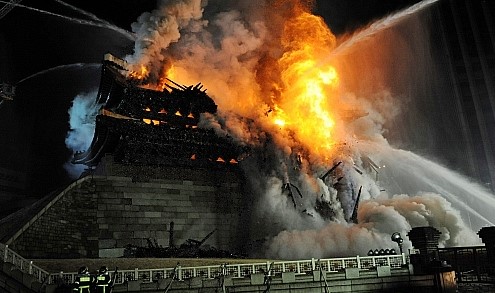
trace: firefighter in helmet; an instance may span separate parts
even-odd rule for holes
[[[108,270],[106,266],[102,266],[99,270],[97,275],[96,278],[96,293],[109,293],[110,290],[111,278],[108,272]]]
[[[78,271],[78,275],[76,275],[74,285],[73,291],[79,293],[90,293],[90,289],[92,284],[92,277],[89,273],[88,267],[84,266],[80,267]]]

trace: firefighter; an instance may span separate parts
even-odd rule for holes
[[[96,293],[109,293],[110,291],[111,278],[108,272],[108,270],[106,266],[102,266],[99,270],[98,274],[96,277]]]
[[[92,277],[89,273],[88,267],[84,266],[79,269],[78,274],[77,276],[76,274],[74,285],[73,292],[82,293],[90,293],[91,289],[92,281]]]

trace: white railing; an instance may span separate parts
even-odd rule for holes
[[[0,242],[0,256],[4,262],[13,264],[15,268],[16,268],[23,272],[27,273],[36,277],[39,282],[43,283],[50,275],[50,273],[37,266],[33,264],[33,261],[28,260],[24,258],[12,250],[6,245]]]
[[[348,268],[358,268],[361,270],[370,270],[380,266],[389,266],[392,268],[399,268],[406,263],[406,257],[404,253],[400,255],[390,255],[340,258],[300,260],[242,264],[229,264],[210,266],[182,267],[178,265],[177,268],[147,269],[117,270],[114,283],[119,284],[132,280],[139,280],[145,283],[150,283],[160,279],[170,278],[174,276],[179,280],[200,276],[204,278],[213,279],[220,276],[224,273],[235,278],[242,278],[247,277],[252,274],[261,273],[271,275],[276,275],[285,272],[293,272],[298,275],[309,274],[313,271],[321,269],[325,272],[338,272]],[[51,274],[37,266],[31,261],[27,260],[12,250],[6,245],[0,243],[0,254],[4,262],[11,263],[18,269],[34,276],[42,283],[47,279],[48,284],[56,284],[61,278],[65,283],[69,284],[74,282],[77,272]],[[116,272],[109,272],[113,276]]]
[[[138,280],[144,283],[150,283],[161,279],[173,277],[175,270],[177,280],[182,280],[194,277],[200,277],[213,279],[222,275],[222,269],[225,268],[226,275],[236,278],[243,278],[256,273],[267,273],[272,276],[286,272],[293,272],[297,275],[310,274],[314,270],[319,270],[320,264],[324,272],[338,272],[348,268],[358,268],[361,270],[371,270],[381,266],[389,266],[392,268],[399,268],[406,263],[405,253],[401,255],[392,255],[340,258],[287,261],[241,264],[230,264],[210,266],[185,267],[154,269],[146,269],[118,270],[115,279],[115,284],[120,284],[126,281],[133,281]],[[60,274],[50,276],[49,283],[55,283],[60,277],[67,283],[71,283],[77,274],[76,272],[66,273],[61,272]],[[116,272],[109,272],[113,276]]]

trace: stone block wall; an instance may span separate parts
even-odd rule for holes
[[[239,183],[225,182],[215,186],[210,183],[198,181],[153,179],[148,182],[134,182],[128,177],[109,177],[105,179],[95,179],[98,195],[97,219],[99,231],[99,249],[122,248],[129,244],[140,246],[147,246],[146,238],[150,238],[163,247],[169,246],[169,235],[170,223],[174,221],[174,234],[175,244],[179,245],[189,239],[200,240],[215,229],[214,233],[205,243],[225,250],[238,249],[243,240],[237,238],[244,234],[239,229],[243,216],[242,198]]]
[[[49,207],[46,210],[40,217],[35,220],[10,244],[12,249],[24,257],[31,258],[67,258],[90,257],[97,257],[98,253],[98,243],[97,208],[98,196],[95,192],[95,182],[91,180],[86,180],[68,191]]]
[[[249,220],[249,209],[246,208],[247,200],[242,191],[242,180],[238,173],[225,169],[203,171],[199,170],[180,170],[176,174],[187,174],[188,178],[159,179],[149,179],[145,182],[137,181],[135,177],[110,176],[91,176],[67,190],[38,217],[34,219],[9,245],[16,251],[27,258],[72,258],[108,256],[120,256],[127,245],[147,246],[147,237],[164,247],[169,246],[169,235],[170,223],[174,221],[174,243],[179,245],[190,239],[200,240],[215,230],[204,244],[235,252],[244,252],[243,247],[249,234],[242,229]],[[174,169],[168,169],[169,174],[173,174]]]

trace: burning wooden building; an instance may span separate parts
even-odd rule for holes
[[[245,150],[235,144],[227,137],[220,137],[211,129],[198,128],[200,117],[203,113],[216,114],[217,106],[202,88],[201,83],[194,86],[184,86],[169,80],[164,85],[164,89],[160,91],[146,88],[139,85],[140,81],[131,77],[125,72],[126,64],[120,60],[107,53],[103,62],[101,80],[96,102],[100,109],[99,113],[96,118],[96,127],[94,137],[89,149],[75,154],[72,163],[77,164],[84,164],[92,168],[96,167],[105,155],[112,154],[115,163],[154,166],[206,166],[216,163],[236,164]]]
[[[79,179],[61,191],[49,195],[33,205],[0,221],[0,241],[7,244],[25,257],[36,258],[63,258],[123,256],[125,248],[131,246],[145,247],[151,240],[159,247],[172,246],[191,239],[201,239],[212,231],[216,231],[204,244],[223,250],[235,252],[244,252],[249,238],[248,223],[250,219],[249,199],[245,194],[245,180],[238,163],[246,150],[228,137],[219,136],[212,130],[199,127],[201,116],[215,114],[218,108],[200,84],[193,86],[183,86],[169,80],[163,91],[148,89],[126,74],[124,62],[108,54],[103,60],[101,80],[96,102],[99,109],[96,119],[96,126],[91,145],[88,149],[74,155],[72,163],[88,165],[88,171]],[[169,240],[171,226],[173,226],[174,241]]]

